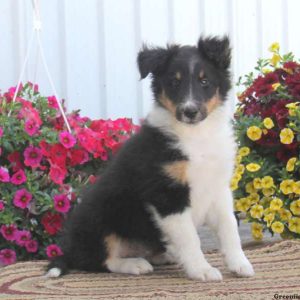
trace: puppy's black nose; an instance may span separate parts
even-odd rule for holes
[[[196,116],[198,112],[198,109],[197,108],[193,106],[189,106],[189,107],[184,108],[183,113],[186,117],[190,119],[194,119]]]

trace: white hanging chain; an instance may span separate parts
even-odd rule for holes
[[[46,60],[40,36],[40,31],[42,27],[41,19],[40,14],[38,3],[39,0],[32,0],[33,14],[33,28],[31,36],[27,50],[25,58],[21,71],[19,79],[15,93],[14,92],[13,102],[15,102],[19,88],[21,84],[22,79],[24,75],[25,69],[28,62],[29,56],[31,52],[32,44],[34,36],[34,33],[36,33],[37,41],[38,44],[37,55],[38,58],[39,51],[40,52],[44,68],[54,95],[65,123],[69,132],[71,133],[71,129],[63,108],[59,100],[48,66]],[[36,68],[35,74],[37,71],[37,65]],[[9,112],[9,116],[10,114],[12,112]],[[38,63],[38,59],[37,61],[36,63]]]

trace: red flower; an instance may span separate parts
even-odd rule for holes
[[[61,184],[59,185],[63,184],[63,182],[67,174],[67,170],[65,168],[61,168],[61,167],[55,164],[51,164],[49,175],[51,179],[54,183]]]
[[[255,95],[257,97],[263,97],[269,95],[273,92],[273,89],[271,84],[264,84],[260,85],[256,88]]]
[[[23,169],[23,165],[21,161],[21,156],[19,152],[18,151],[14,151],[16,152],[13,152],[7,156],[7,158],[10,162],[13,170],[15,172],[19,170],[19,169]]]
[[[263,84],[267,85],[271,85],[278,82],[279,80],[278,75],[276,74],[277,73],[271,72],[267,74],[266,74],[264,78],[263,79]]]
[[[300,83],[294,87],[291,92],[292,95],[296,98],[298,99],[296,100],[300,100]]]
[[[50,212],[46,212],[48,213],[44,214],[41,220],[41,222],[45,229],[47,233],[51,234],[49,235],[54,235],[62,228],[63,220],[62,216],[59,214],[54,213]]]
[[[56,144],[52,145],[50,150],[49,157],[51,161],[51,165],[52,164],[56,165],[62,168],[64,168],[66,163],[67,154],[67,150],[60,144]]]
[[[80,149],[71,149],[70,154],[69,161],[70,159],[70,165],[73,166],[84,164],[85,162],[89,161],[89,155],[87,151]]]

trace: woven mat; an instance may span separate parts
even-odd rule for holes
[[[223,274],[224,280],[220,282],[199,282],[186,279],[181,269],[176,266],[169,266],[157,267],[153,273],[142,276],[133,276],[107,273],[97,274],[73,273],[58,279],[46,279],[42,277],[45,261],[40,261],[19,263],[0,269],[0,299],[75,299],[79,300],[90,299],[155,299],[159,300],[164,299],[172,300],[177,299],[233,299],[274,299],[274,294],[285,295],[300,295],[300,241],[283,241],[272,245],[268,245],[258,249],[246,250],[247,256],[253,264],[256,274],[253,278],[238,278],[227,271],[224,267],[219,253],[212,253],[205,255],[211,264],[219,268]]]

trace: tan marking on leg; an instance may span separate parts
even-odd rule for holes
[[[162,105],[169,111],[171,112],[171,114],[175,116],[176,114],[176,107],[173,103],[166,95],[164,90],[163,90],[159,97],[159,100]]]
[[[178,70],[178,72],[176,72],[175,77],[178,81],[179,80],[181,79],[181,74]]]
[[[189,163],[185,160],[181,161],[177,161],[172,163],[169,163],[163,166],[163,170],[165,174],[169,177],[173,179],[179,183],[185,185],[187,182],[187,164]]]
[[[115,234],[111,234],[107,236],[104,239],[106,245],[107,255],[107,260],[112,258],[119,257],[121,249],[121,239]]]
[[[218,90],[216,93],[211,99],[207,101],[205,105],[207,110],[208,115],[209,114],[213,111],[218,107],[221,105],[222,101],[219,95]]]

